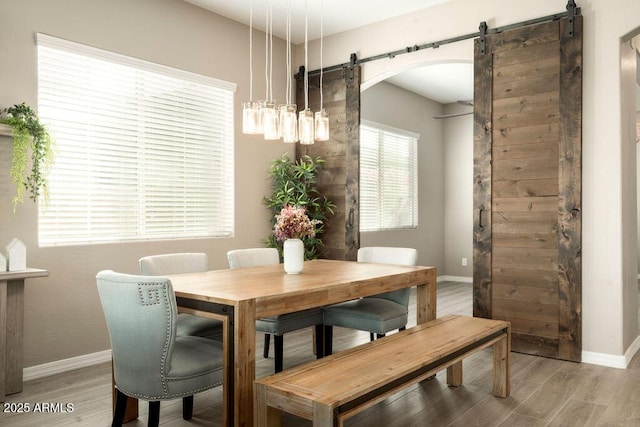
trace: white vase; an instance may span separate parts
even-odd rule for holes
[[[304,245],[301,239],[286,239],[283,245],[284,259],[284,270],[289,274],[298,274],[303,271],[304,255]]]

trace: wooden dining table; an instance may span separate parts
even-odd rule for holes
[[[224,410],[224,425],[253,426],[253,393],[255,374],[256,340],[255,319],[298,311],[408,287],[417,287],[416,307],[418,324],[436,318],[436,267],[390,265],[333,260],[314,260],[305,262],[302,274],[285,274],[282,264],[229,270],[219,270],[168,276],[172,282],[179,310],[221,319],[225,322],[224,347],[225,351]]]

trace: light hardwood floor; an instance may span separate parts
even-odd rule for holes
[[[353,427],[464,426],[640,426],[640,362],[636,356],[627,370],[567,362],[514,353],[511,359],[511,396],[505,400],[492,396],[491,370],[492,358],[491,350],[484,350],[464,361],[464,381],[461,387],[451,388],[446,385],[445,373],[441,372],[434,379],[404,390],[348,420],[347,425]],[[31,405],[31,414],[0,413],[0,425],[4,427],[24,426],[106,426],[111,424],[110,364],[103,364],[25,383],[23,392],[9,397],[7,403]],[[220,388],[195,396],[194,418],[188,422],[181,419],[181,401],[162,402],[160,424],[168,426],[220,426],[222,398]],[[451,282],[439,283],[438,298],[438,316],[453,313],[471,315],[472,293],[470,284]],[[311,329],[285,335],[285,367],[311,360]],[[368,340],[368,333],[335,328],[334,347],[336,351]],[[36,404],[73,404],[73,412],[59,413],[33,412]],[[259,377],[273,372],[273,357],[269,359],[258,358],[256,369]],[[282,424],[289,427],[312,426],[309,422],[287,415]],[[147,405],[141,403],[139,419],[127,426],[146,426]],[[262,351],[262,334],[258,338],[258,356]],[[408,326],[416,324],[413,315]],[[413,306],[410,313],[416,313]]]

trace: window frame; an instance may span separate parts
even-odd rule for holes
[[[146,118],[133,119],[121,111],[122,116],[135,123],[123,142],[117,142],[121,148],[129,144],[132,152],[125,154],[137,164],[125,172],[136,176],[130,180],[137,183],[136,193],[139,197],[131,202],[137,207],[135,220],[128,220],[126,227],[120,221],[120,228],[135,229],[134,233],[121,230],[111,236],[83,232],[74,237],[62,234],[59,238],[50,222],[61,224],[63,218],[53,218],[61,213],[51,211],[64,208],[56,205],[56,188],[56,161],[51,172],[51,199],[48,207],[41,202],[38,217],[38,238],[40,247],[83,245],[110,243],[226,237],[234,236],[235,182],[234,164],[235,98],[236,84],[77,43],[40,33],[35,36],[38,52],[38,113],[56,140],[58,156],[64,148],[65,139],[56,137],[62,126],[53,119],[52,107],[42,89],[50,75],[43,75],[43,49],[56,49],[60,55],[80,55],[87,63],[105,61],[116,67],[128,67],[126,71],[136,76],[132,98],[141,103],[130,108],[144,112],[146,108],[152,109],[155,102],[165,101],[162,96],[172,96],[172,103],[166,102],[154,114],[153,123],[147,110]],[[177,156],[169,152],[175,150],[185,158],[185,166],[179,165],[176,169],[183,168],[187,174],[181,180],[185,190],[184,207],[175,207],[174,213],[163,213],[168,225],[161,231],[159,205],[170,200],[149,202],[149,181],[144,181],[140,165],[154,167],[156,171],[148,172],[148,176],[163,177],[171,175],[171,163],[162,169],[150,159],[142,160],[139,153],[144,149],[157,155],[156,163],[176,160]],[[157,96],[139,94],[138,79],[146,83],[155,78],[160,82],[175,82],[178,89],[161,87]],[[75,207],[81,218],[91,219],[92,212],[89,207],[82,211]],[[212,187],[194,183],[193,177],[209,179]],[[93,148],[109,147],[108,143],[92,140]],[[170,117],[173,121],[163,130],[158,124],[165,125],[163,117]],[[170,115],[183,105],[184,115]],[[152,221],[156,227],[155,232],[149,232]],[[221,166],[217,169],[211,166],[214,161]],[[97,221],[106,213],[96,214]],[[114,158],[113,154],[107,152],[105,157]],[[168,196],[155,194],[156,199]],[[147,224],[135,225],[131,225],[137,221]],[[206,151],[192,152],[194,148]],[[141,100],[149,105],[142,106]]]
[[[372,232],[417,229],[418,225],[418,144],[420,138],[420,134],[406,130],[397,128],[368,120],[362,119],[360,126],[360,232]],[[379,175],[390,169],[383,167],[385,153],[383,149],[385,142],[385,134],[388,141],[390,136],[397,139],[405,139],[410,145],[407,149],[407,157],[411,163],[406,165],[412,188],[408,189],[406,195],[411,204],[406,213],[409,217],[408,221],[395,221],[395,226],[386,213],[390,208],[385,205],[385,200],[389,198],[385,193],[392,193],[394,189],[385,192],[384,185],[384,176]],[[369,185],[375,185],[376,201],[376,209],[367,212],[368,199],[363,192],[367,185],[367,178],[363,176],[367,168],[362,163],[367,161],[366,144],[362,138],[372,132],[377,132],[377,149],[376,170],[378,174],[378,179],[371,179]],[[377,218],[375,224],[368,222],[373,215]]]

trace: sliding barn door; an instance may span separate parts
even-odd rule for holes
[[[335,213],[326,222],[323,238],[324,246],[323,258],[345,260],[356,260],[359,241],[359,136],[360,114],[360,67],[355,65],[323,74],[323,104],[329,116],[330,124],[330,140],[309,145],[302,145],[297,143],[296,156],[308,155],[314,158],[321,157],[325,162],[318,184],[318,189],[336,205]],[[314,111],[319,111],[320,105],[319,74],[309,76],[309,107]],[[297,86],[296,102],[299,110],[304,108],[305,103],[304,88],[301,72],[296,76]]]
[[[581,355],[581,168],[582,16],[576,16],[571,24],[567,18],[487,35],[484,41],[475,40],[474,156],[474,316],[508,320],[512,325],[512,350],[579,362]]]

